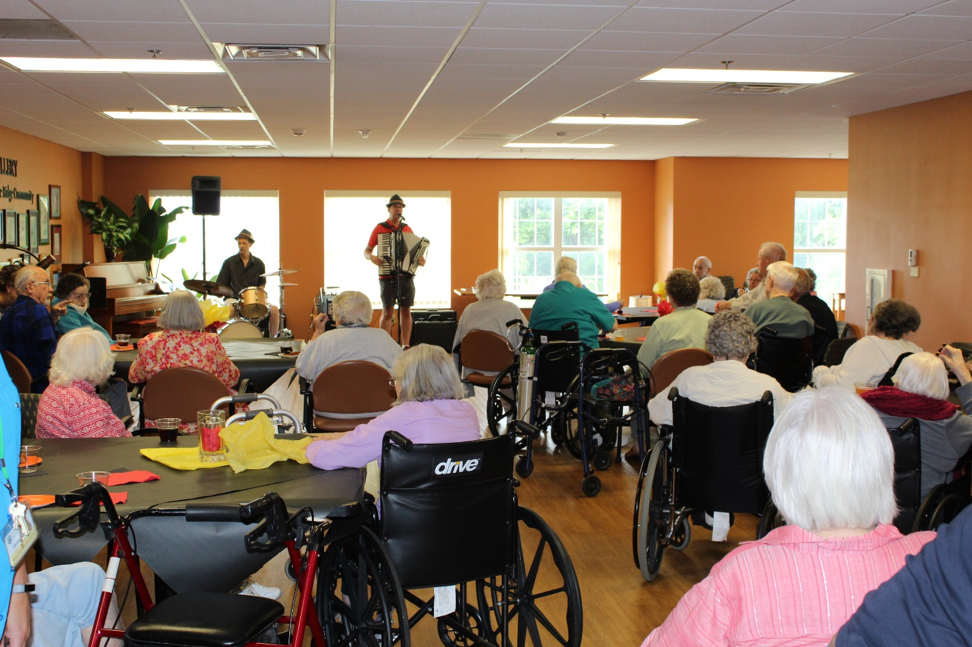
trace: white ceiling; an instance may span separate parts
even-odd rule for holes
[[[972,90],[972,0],[284,0],[2,0],[0,18],[58,20],[79,38],[75,41],[0,40],[0,55],[147,58],[152,48],[168,59],[214,59],[213,43],[330,45],[333,61],[228,62],[226,76],[25,74],[0,65],[0,125],[78,149],[108,155],[447,158],[655,159],[676,156],[846,157],[849,116]],[[636,80],[662,66],[716,68],[729,59],[735,68],[848,71],[855,77],[785,96],[736,96],[709,93],[714,85],[645,83]],[[114,121],[100,114],[107,110],[160,110],[167,104],[245,106],[257,114],[258,122],[198,123]],[[607,127],[550,125],[549,120],[569,114],[638,117],[694,117],[702,121],[683,127]],[[259,151],[166,147],[155,140],[200,138],[271,139],[276,149]],[[616,144],[601,150],[505,149],[501,145],[518,138],[523,142]],[[357,131],[371,130],[366,140]]]

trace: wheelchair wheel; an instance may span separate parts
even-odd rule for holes
[[[601,481],[597,476],[590,474],[583,479],[582,484],[582,490],[585,495],[589,497],[594,497],[601,491]]]
[[[516,394],[519,364],[512,364],[497,375],[489,388],[487,399],[486,413],[489,431],[495,437],[505,432],[506,426],[516,417]],[[507,377],[513,386],[504,388],[500,386]]]
[[[671,548],[678,551],[683,551],[688,545],[691,539],[691,525],[688,516],[684,516],[674,529],[670,545]]]
[[[766,504],[761,514],[757,530],[757,540],[761,539],[774,529],[781,527],[785,525],[785,521],[780,514],[774,503],[770,500]]]
[[[508,589],[504,597],[502,578],[496,577],[477,581],[477,594],[487,640],[501,647],[537,647],[544,645],[580,646],[582,637],[583,621],[581,594],[572,563],[561,541],[550,527],[533,511],[522,506],[517,508],[518,526],[518,540],[515,561],[508,573]],[[507,635],[503,635],[503,611],[507,614]]]
[[[474,641],[458,632],[444,620],[440,619],[437,624],[438,634],[441,642],[447,647],[471,647],[476,644]],[[476,636],[483,637],[484,634],[481,616],[479,612],[474,606],[467,604],[463,613],[464,617],[462,625],[470,630]]]
[[[582,456],[580,444],[582,440],[579,431],[578,410],[568,408],[556,417],[554,422],[556,433],[564,438],[563,443],[572,456],[580,460]],[[611,424],[598,424],[588,420],[585,424],[586,432],[589,436],[588,459],[593,458],[597,450],[612,451],[616,445],[619,430],[618,426]],[[589,402],[585,407],[590,407]]]
[[[937,531],[940,525],[952,522],[966,506],[966,502],[964,498],[956,493],[951,493],[946,496],[940,501],[931,514],[928,524],[928,530]]]
[[[636,529],[637,545],[636,552],[639,567],[645,580],[652,581],[658,574],[664,549],[663,541],[659,519],[661,512],[660,508],[667,503],[661,500],[662,493],[659,488],[662,478],[662,470],[667,469],[667,464],[662,464],[662,458],[665,453],[665,440],[659,440],[652,449],[642,469],[639,485],[640,497],[638,504],[638,516]]]
[[[521,456],[516,462],[514,468],[517,475],[521,477],[526,478],[532,474],[534,467],[534,463],[532,459],[528,462],[525,456]]]
[[[398,577],[378,539],[370,529],[362,526],[356,534],[338,540],[327,548],[319,567],[317,598],[317,610],[323,626],[327,643],[331,647],[346,645],[399,645],[406,647],[410,645],[407,610]]]
[[[594,455],[593,464],[597,470],[604,471],[610,468],[612,461],[611,455],[606,451],[599,448]]]

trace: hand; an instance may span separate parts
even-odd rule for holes
[[[715,308],[716,312],[726,311],[731,309],[731,303],[728,301],[720,301],[715,304]]]
[[[2,645],[13,647],[24,647],[30,635],[31,625],[30,595],[26,593],[11,594],[7,620],[2,639]],[[27,584],[27,577],[25,564],[21,563],[15,574],[14,584]]]
[[[320,313],[312,318],[312,323],[317,333],[323,333],[325,329],[325,326],[329,319],[328,315],[325,313]]]
[[[423,267],[426,263],[426,259],[424,257],[420,257],[418,260],[418,264]]]
[[[67,303],[63,301],[51,307],[51,314],[55,320],[67,314]]]
[[[955,375],[961,385],[964,385],[972,381],[972,376],[961,351],[951,346],[946,345],[939,351],[939,355],[948,369]]]
[[[370,257],[371,262],[375,265],[379,267],[381,266],[383,262],[381,258],[377,256],[372,254]]]

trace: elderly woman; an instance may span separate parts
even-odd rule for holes
[[[11,263],[0,268],[0,311],[12,305],[18,299],[18,293],[15,286],[15,275],[23,265]]]
[[[63,276],[57,284],[52,301],[52,306],[64,301],[67,306],[66,313],[58,319],[55,328],[58,335],[62,336],[72,330],[83,327],[91,328],[101,333],[110,341],[111,337],[105,329],[95,322],[87,312],[89,303],[90,281],[85,277],[76,273],[71,273]]]
[[[314,332],[308,345],[297,358],[296,367],[298,374],[311,382],[326,368],[342,361],[355,360],[369,361],[390,369],[395,360],[402,354],[402,350],[389,334],[381,328],[369,328],[373,314],[372,304],[365,294],[355,291],[344,291],[332,301],[337,328],[324,334],[325,325],[329,319],[326,313],[317,314],[313,320]]]
[[[638,352],[638,360],[649,369],[660,356],[672,351],[685,348],[703,348],[711,315],[695,308],[700,292],[700,282],[691,271],[681,268],[671,270],[666,279],[665,286],[668,298],[674,308],[672,312],[658,319],[649,329],[646,340]]]
[[[904,567],[906,556],[915,554],[936,535],[926,531],[903,536],[890,524],[895,514],[893,451],[888,434],[875,413],[857,397],[841,389],[832,388],[819,391],[807,390],[795,396],[786,411],[778,417],[767,442],[763,464],[772,499],[788,525],[774,530],[762,539],[736,548],[683,597],[666,621],[648,636],[642,647],[661,645],[711,645],[776,644],[824,645],[860,605],[866,594]]]
[[[458,347],[466,334],[474,330],[482,330],[506,336],[507,330],[507,322],[515,320],[526,322],[527,318],[516,305],[503,299],[506,292],[506,279],[497,268],[477,277],[475,291],[478,301],[466,307],[459,321],[452,348]]]
[[[743,287],[737,288],[737,295],[741,295],[754,290],[760,285],[764,277],[759,267],[753,267],[747,273]]]
[[[921,493],[922,499],[937,485],[951,481],[952,472],[972,444],[972,419],[967,414],[972,403],[972,377],[960,350],[947,346],[942,350],[941,358],[926,352],[915,353],[902,360],[895,377],[896,386],[877,387],[862,394],[863,399],[876,409],[886,427],[897,427],[910,417],[919,418],[921,429]],[[962,403],[961,412],[958,406],[948,402],[949,391],[946,365],[956,376],[961,386],[955,392]]]
[[[711,314],[715,313],[715,304],[719,301],[724,300],[726,294],[725,285],[719,278],[712,276],[707,276],[699,280],[700,290],[699,297],[695,307]]]
[[[529,323],[530,328],[542,330],[561,330],[564,325],[571,323],[577,323],[580,340],[590,348],[598,348],[598,333],[612,331],[616,326],[616,321],[612,315],[592,292],[582,287],[579,277],[574,272],[563,272],[556,277],[554,289],[543,293],[535,301]]]
[[[847,351],[840,365],[830,367],[820,366],[814,369],[813,378],[815,387],[838,385],[848,390],[855,390],[855,383],[876,384],[894,364],[901,354],[921,352],[921,348],[907,339],[908,335],[918,330],[921,323],[921,316],[916,308],[899,299],[890,299],[878,304],[873,311],[869,324],[869,334],[852,345]]]
[[[418,444],[460,442],[481,438],[475,411],[471,405],[462,401],[462,385],[449,355],[440,347],[421,344],[413,347],[396,359],[392,371],[397,400],[390,410],[336,440],[320,440],[308,446],[306,456],[311,464],[325,470],[347,467],[359,468],[380,457],[382,440],[386,431],[395,430]]]
[[[668,398],[670,388],[678,388],[679,394],[696,402],[710,406],[729,406],[749,403],[759,400],[768,389],[773,395],[776,416],[787,407],[791,397],[773,377],[749,369],[744,362],[757,347],[756,326],[744,313],[725,311],[712,316],[709,320],[705,338],[705,348],[716,360],[708,365],[688,368],[679,375],[669,387],[650,400],[648,404],[649,418],[657,425],[672,425],[672,405]]]
[[[163,369],[177,367],[195,367],[213,374],[231,390],[239,382],[239,370],[229,359],[216,333],[203,332],[205,321],[202,309],[196,297],[188,291],[179,290],[168,295],[159,323],[163,331],[149,334],[138,342],[138,354],[129,371],[129,382],[134,383],[146,382]]]
[[[113,370],[114,359],[105,336],[89,328],[79,328],[68,333],[61,339],[53,356],[49,374],[50,384],[41,397],[38,407],[36,434],[38,438],[81,438],[130,436],[121,420],[115,416],[109,404],[97,396],[95,388],[107,379]]]

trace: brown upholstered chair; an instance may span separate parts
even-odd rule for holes
[[[1,354],[7,371],[19,393],[31,393],[31,384],[33,380],[29,371],[22,361],[11,352],[4,350]]]
[[[331,432],[351,431],[360,424],[366,423],[391,408],[396,396],[394,388],[390,384],[391,375],[385,368],[375,363],[359,360],[350,360],[330,366],[319,374],[308,393],[312,411],[313,427],[320,431]]]
[[[230,394],[230,390],[215,376],[201,369],[190,367],[176,367],[162,370],[150,379],[141,390],[138,397],[141,401],[139,426],[143,428],[145,419],[154,420],[160,418],[179,418],[185,423],[196,423],[197,411],[209,409],[214,401]],[[239,392],[246,392],[245,379]]]
[[[460,356],[461,367],[473,371],[465,377],[463,381],[480,387],[490,388],[495,375],[485,375],[482,371],[496,373],[504,370],[514,362],[514,354],[504,337],[492,332],[480,330],[472,330],[461,339]],[[507,378],[501,386],[509,386],[511,381]]]
[[[651,391],[652,397],[668,387],[682,371],[690,367],[707,365],[713,362],[713,358],[707,351],[696,348],[686,348],[669,352],[658,358],[650,369],[651,373]]]

